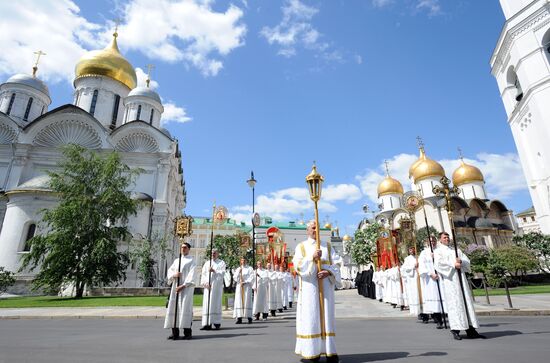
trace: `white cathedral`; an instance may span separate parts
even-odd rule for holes
[[[0,265],[13,272],[19,271],[21,257],[29,251],[28,239],[40,233],[41,210],[55,206],[56,198],[49,188],[47,170],[53,170],[61,159],[60,146],[73,143],[103,154],[115,150],[120,153],[123,162],[130,167],[143,169],[131,190],[133,197],[145,202],[137,215],[129,220],[129,228],[135,238],[166,238],[172,242],[173,219],[180,215],[186,203],[186,193],[178,141],[159,124],[164,109],[159,95],[148,87],[138,87],[135,69],[119,52],[116,32],[106,49],[87,52],[76,64],[74,84],[74,102],[48,111],[51,100],[47,85],[37,77],[37,65],[33,69],[32,75],[17,73],[0,86]],[[127,272],[127,279],[122,286],[135,287],[142,286],[135,271],[130,267]],[[17,275],[18,281],[17,288],[24,292],[34,273],[24,272]]]
[[[511,129],[516,145],[541,230],[544,234],[550,234],[550,2],[546,0],[500,0],[506,21],[490,61],[491,71],[497,82],[502,100],[508,117],[507,121]]]
[[[464,243],[482,245],[491,248],[510,243],[517,227],[513,212],[498,200],[488,200],[486,192],[483,174],[477,167],[467,164],[462,160],[461,165],[452,173],[452,184],[459,189],[459,195],[452,197],[453,209],[453,225],[455,229],[457,239]],[[424,208],[420,208],[414,213],[415,229],[426,227],[426,223],[440,232],[444,231],[451,234],[451,226],[445,206],[445,199],[434,194],[433,189],[436,185],[442,187],[441,178],[446,176],[444,168],[437,162],[429,158],[426,154],[423,146],[421,146],[419,158],[409,167],[409,176],[411,183],[411,191],[415,191],[424,201]],[[404,205],[404,189],[401,183],[387,172],[386,176],[379,184],[377,190],[380,212],[376,215],[375,219],[393,230],[399,230],[401,220],[409,218],[409,214]]]

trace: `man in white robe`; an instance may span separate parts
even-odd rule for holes
[[[253,310],[253,315],[255,316],[255,320],[260,320],[260,313],[262,316],[262,320],[267,320],[268,312],[268,290],[269,280],[268,271],[262,268],[262,264],[261,261],[256,261],[256,275],[253,284],[254,293]]]
[[[288,269],[284,272],[285,290],[286,298],[287,306],[292,309],[294,290],[294,279],[292,275]]]
[[[192,256],[189,255],[190,249],[190,244],[186,243],[181,245],[181,256],[175,260],[167,272],[167,278],[171,285],[170,296],[165,318],[164,329],[172,329],[172,334],[167,338],[177,340],[180,336],[180,329],[183,329],[184,334],[183,339],[188,340],[192,338],[192,334],[193,296],[195,283],[194,282],[196,264]],[[175,311],[177,305],[177,317],[175,317]]]
[[[439,285],[439,277],[434,268],[432,248],[437,248],[435,237],[430,237],[430,241],[426,240],[426,245],[422,252],[420,253],[418,261],[418,270],[421,280],[423,299],[423,313],[426,315],[422,317],[424,322],[427,315],[431,314],[431,316],[437,325],[437,329],[442,329],[443,327],[442,303],[441,299],[442,295],[441,288]],[[431,249],[428,243],[432,243]]]
[[[281,298],[282,302],[283,310],[287,310],[288,304],[289,303],[288,296],[288,288],[290,281],[290,274],[287,273],[285,269],[284,265],[281,264],[279,269],[281,280],[281,288],[282,286],[281,294]]]
[[[401,268],[402,273],[405,278],[406,286],[406,293],[409,310],[409,315],[417,316],[421,318],[422,310],[422,292],[418,290],[421,288],[418,283],[419,279],[418,278],[419,276],[417,272],[418,264],[416,257],[414,253],[415,251],[414,247],[409,247],[409,255],[405,258]]]
[[[277,302],[277,290],[278,272],[273,270],[271,263],[267,263],[268,279],[268,307],[272,316],[274,317],[276,316]]]
[[[275,264],[274,269],[275,274],[276,278],[276,305],[277,309],[281,314],[283,311],[283,301],[282,297],[283,291],[283,274],[281,273],[280,266],[279,264]]]
[[[456,257],[454,248],[449,247],[449,234],[443,231],[440,235],[440,244],[434,253],[435,263],[435,268],[439,274],[443,285],[447,312],[452,335],[454,339],[459,340],[463,339],[459,334],[460,330],[465,330],[468,338],[486,338],[480,334],[476,330],[479,326],[473,305],[473,301],[470,290],[468,287],[465,273],[470,271],[470,260],[462,251],[458,250],[458,257]],[[464,285],[461,288],[459,274],[461,274]]]
[[[236,324],[242,324],[242,319],[246,318],[251,325],[252,321],[252,284],[254,281],[254,269],[246,263],[246,259],[242,257],[240,260],[240,266],[236,269],[234,274],[236,282],[235,296],[233,316],[236,320]]]
[[[335,302],[334,297],[336,284],[340,284],[340,275],[339,266],[333,262],[339,259],[337,253],[327,241],[321,241],[320,249],[317,249],[316,234],[316,221],[310,221],[307,225],[307,231],[308,239],[298,244],[296,248],[293,260],[293,264],[300,278],[300,283],[296,315],[296,340],[295,353],[312,361],[318,361],[322,355],[326,355],[328,363],[339,362],[335,344]],[[323,294],[320,296],[319,283],[322,283]],[[317,261],[321,262],[321,271],[318,270]]]
[[[212,260],[206,261],[202,268],[201,279],[201,284],[203,288],[202,325],[201,330],[212,330],[212,323],[216,330],[220,329],[222,318],[222,301],[224,281],[224,276],[226,269],[225,262],[219,259],[219,254],[217,250],[213,248],[212,255]]]

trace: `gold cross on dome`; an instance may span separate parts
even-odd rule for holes
[[[417,136],[417,144],[419,149],[423,150],[424,148],[424,144],[422,138],[419,136]]]
[[[384,160],[385,168],[387,176],[389,176],[389,164],[387,160]]]
[[[37,55],[36,60],[33,66],[33,77],[35,77],[37,71],[40,58],[42,55],[46,55],[47,54],[40,50],[36,51],[33,53]]]
[[[152,64],[148,64],[146,65],[147,69],[147,74],[146,85],[149,89],[150,83],[151,77],[150,79],[151,70],[155,68],[156,67]]]
[[[462,159],[464,159],[462,151],[463,150],[459,147],[457,147],[458,153],[459,153],[459,157],[463,162],[464,160]]]

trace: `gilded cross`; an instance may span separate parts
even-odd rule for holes
[[[33,53],[37,55],[36,60],[33,66],[33,77],[35,77],[37,71],[40,58],[42,55],[46,55],[47,54],[40,50]]]

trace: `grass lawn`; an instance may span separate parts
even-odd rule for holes
[[[153,306],[164,307],[166,302],[166,296],[149,296],[127,297],[122,296],[110,297],[85,297],[81,299],[66,298],[62,298],[55,296],[33,296],[31,297],[17,297],[0,299],[0,308],[21,308],[44,307],[95,307],[118,306]],[[194,295],[194,306],[202,306],[202,295]],[[235,294],[224,294],[224,297],[228,296],[233,297]]]
[[[550,293],[550,285],[531,285],[529,286],[522,286],[511,288],[509,290],[511,295],[530,294],[546,293]],[[489,288],[488,291],[490,296],[505,295],[506,293],[504,288],[493,289]],[[484,289],[477,289],[473,291],[475,296],[485,296],[485,292]]]

